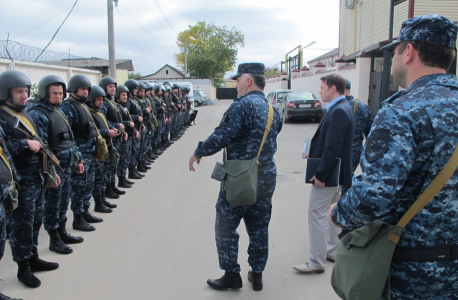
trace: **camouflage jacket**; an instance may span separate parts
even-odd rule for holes
[[[196,149],[194,154],[198,158],[212,155],[227,147],[227,152],[228,159],[248,160],[256,157],[260,146],[267,123],[269,106],[263,92],[253,91],[240,98],[235,99],[224,115],[219,125],[211,135]],[[274,108],[272,126],[264,145],[259,159],[260,163],[260,169],[265,167],[270,168],[275,165],[273,157],[277,149],[277,136],[282,128],[282,120],[280,115]]]
[[[380,219],[390,224],[396,224],[447,163],[458,144],[458,82],[456,76],[449,74],[434,74],[420,78],[404,91],[398,92],[384,102],[375,119],[361,159],[362,174],[354,177],[352,186],[340,200],[332,212],[332,218],[335,223],[349,229],[358,228],[376,219]],[[445,187],[435,196],[431,202],[410,221],[404,230],[399,245],[403,247],[430,247],[458,243],[458,171],[456,171]]]
[[[18,182],[19,180],[15,166],[12,158],[6,146],[5,141],[5,134],[2,127],[0,125],[0,146],[3,150],[6,156],[12,172],[13,178],[14,180]],[[9,194],[9,184],[1,184],[0,187],[0,200],[4,200]]]
[[[372,124],[372,116],[370,108],[365,104],[357,100],[355,100],[359,102],[357,111],[354,116],[355,124],[354,136],[353,149],[358,149],[363,147],[363,143],[364,137],[368,138]],[[353,110],[353,108],[355,99],[351,94],[350,96],[345,96],[349,103]]]

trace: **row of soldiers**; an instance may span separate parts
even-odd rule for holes
[[[108,202],[107,198],[118,198],[126,192],[117,188],[131,188],[135,180],[143,178],[153,162],[172,144],[181,137],[190,125],[191,100],[188,96],[189,89],[167,82],[163,84],[144,82],[129,79],[121,86],[113,77],[103,77],[97,85],[92,85],[88,77],[80,74],[72,76],[67,84],[57,75],[47,75],[39,81],[37,95],[30,100],[31,81],[24,73],[13,70],[0,73],[0,195],[2,201],[0,205],[0,260],[4,252],[7,222],[13,259],[18,265],[18,280],[29,287],[36,288],[41,284],[34,272],[58,269],[58,264],[41,260],[38,255],[38,237],[42,222],[50,238],[49,249],[60,254],[69,254],[74,251],[68,244],[82,243],[84,238],[71,235],[66,231],[67,213],[69,204],[73,213],[73,230],[92,231],[96,229],[92,224],[104,221],[90,212],[91,198],[95,199],[94,212],[111,213],[118,205]],[[0,293],[0,300],[10,298]],[[106,145],[108,155],[101,150]]]

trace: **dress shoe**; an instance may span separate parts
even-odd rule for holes
[[[241,278],[240,273],[226,272],[225,273],[221,278],[217,279],[209,279],[207,280],[207,284],[211,287],[218,290],[235,289],[239,289],[243,287],[242,279]]]
[[[251,271],[248,272],[248,279],[252,284],[253,290],[256,291],[261,291],[263,288],[262,277],[262,273],[257,273],[251,270]]]
[[[322,273],[326,270],[320,268],[314,267],[307,262],[306,263],[298,265],[294,265],[293,268],[298,271],[304,273]]]
[[[334,263],[335,262],[335,258],[333,258],[328,256],[326,259],[328,261]]]

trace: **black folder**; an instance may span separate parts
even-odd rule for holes
[[[308,158],[307,161],[306,174],[305,179],[305,183],[311,184],[314,183],[310,181],[315,175],[317,171],[317,168],[320,166],[321,162],[321,158]],[[334,164],[328,177],[325,182],[326,187],[327,186],[337,186],[339,185],[339,181],[340,169],[341,159],[337,158]]]

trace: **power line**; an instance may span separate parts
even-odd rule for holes
[[[199,21],[198,19],[191,17],[183,13],[168,6],[162,3],[162,2],[157,1],[155,2],[159,3],[164,6],[171,10],[172,10],[182,15],[194,20]]]
[[[73,6],[70,11],[61,24],[53,36],[50,41],[43,50],[38,56],[35,60],[35,63],[38,59],[51,43],[59,31],[60,29],[63,25],[73,10],[76,5],[78,1],[79,0],[75,0],[75,4],[74,2]]]
[[[144,0],[145,3],[154,15],[159,21],[164,28],[171,31],[173,34],[173,30],[172,32],[171,29],[166,25],[168,24],[164,24],[163,20],[161,19],[163,18],[161,18],[156,15],[156,13],[150,6],[146,0]]]
[[[65,12],[73,6],[70,6],[68,7],[64,10],[59,13],[53,17],[42,23],[26,31],[12,37],[13,38],[17,37],[24,34],[37,28],[52,20],[58,16]]]
[[[162,10],[156,0],[154,0],[160,11],[163,16],[169,25],[175,33],[177,33],[168,20],[162,11]]]
[[[143,30],[152,41],[165,53],[173,58],[173,56],[162,48],[152,37],[150,33],[143,28],[136,20],[132,15],[122,3],[121,1],[120,3],[129,15],[131,16],[132,20],[131,20],[128,18],[123,14],[121,12],[118,6],[118,12],[122,15],[127,19],[131,21],[133,20],[138,27]]]

